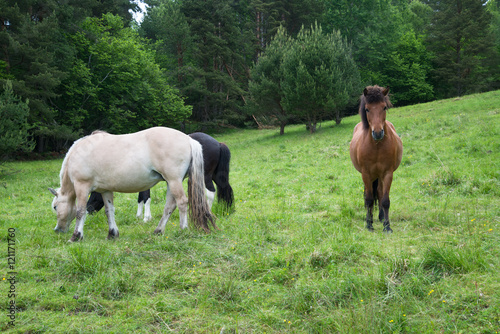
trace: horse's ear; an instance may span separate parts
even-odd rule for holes
[[[368,95],[368,91],[367,88],[364,88],[363,93],[364,96],[367,96]]]
[[[383,93],[384,96],[387,96],[390,90],[390,87],[388,86],[384,88]]]
[[[48,188],[48,189],[53,195],[57,197],[58,195],[57,191],[52,188]]]

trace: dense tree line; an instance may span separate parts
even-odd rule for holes
[[[339,121],[345,112],[353,109],[361,86],[370,84],[389,85],[396,105],[411,104],[500,88],[500,0],[273,0],[145,0],[149,9],[140,25],[132,19],[131,11],[138,10],[137,4],[128,0],[0,0],[0,136],[10,133],[11,139],[2,143],[0,156],[22,149],[43,151],[64,149],[76,138],[97,129],[120,133],[136,131],[150,126],[163,125],[189,130],[225,125],[242,126],[254,124],[254,120],[278,124],[283,129],[290,122],[304,122],[312,133],[320,120],[333,119]]]

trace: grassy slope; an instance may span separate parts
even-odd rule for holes
[[[7,283],[0,288],[0,329],[15,332],[135,332],[319,332],[494,333],[500,330],[499,232],[500,226],[500,95],[499,91],[391,110],[388,117],[402,137],[404,145],[403,163],[396,173],[391,193],[391,221],[395,234],[383,235],[381,223],[374,224],[375,233],[365,232],[362,181],[349,160],[348,145],[357,116],[344,119],[340,126],[325,122],[315,135],[308,134],[302,126],[287,127],[285,136],[278,136],[276,130],[244,130],[217,136],[218,140],[226,142],[232,151],[231,183],[235,192],[236,208],[230,215],[216,206],[220,231],[207,235],[194,231],[178,231],[178,214],[173,215],[163,236],[151,235],[162,213],[165,185],[157,185],[153,191],[153,222],[146,224],[135,218],[135,194],[117,194],[115,204],[120,237],[118,241],[106,241],[107,225],[103,212],[87,218],[84,242],[68,245],[69,234],[59,236],[53,232],[55,216],[50,209],[51,196],[46,187],[57,186],[61,161],[12,163],[8,165],[19,172],[2,179],[4,187],[0,187],[0,238],[6,250],[7,228],[16,227],[17,304],[20,309],[15,328],[6,326]],[[7,262],[4,258],[0,266],[5,274]]]

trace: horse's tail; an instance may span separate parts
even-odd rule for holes
[[[215,170],[215,182],[217,186],[217,197],[219,201],[224,201],[228,208],[232,207],[234,199],[233,191],[230,185],[229,180],[229,172],[230,162],[231,156],[229,148],[224,143],[220,143],[220,155],[218,164]]]
[[[205,194],[204,169],[202,147],[199,142],[189,137],[191,148],[191,162],[188,177],[188,196],[189,212],[191,220],[197,228],[201,228],[206,232],[210,232],[210,224],[213,228],[217,229],[215,218],[212,214],[207,202]]]
[[[375,206],[380,199],[378,197],[378,179],[376,179],[372,184],[372,188],[374,200],[374,201]]]

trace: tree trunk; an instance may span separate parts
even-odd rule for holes
[[[280,135],[284,135],[284,130],[286,125],[286,121],[282,121],[281,123],[280,121]]]
[[[339,125],[341,122],[341,115],[340,111],[337,111],[336,114],[336,118],[335,120],[337,125]]]

